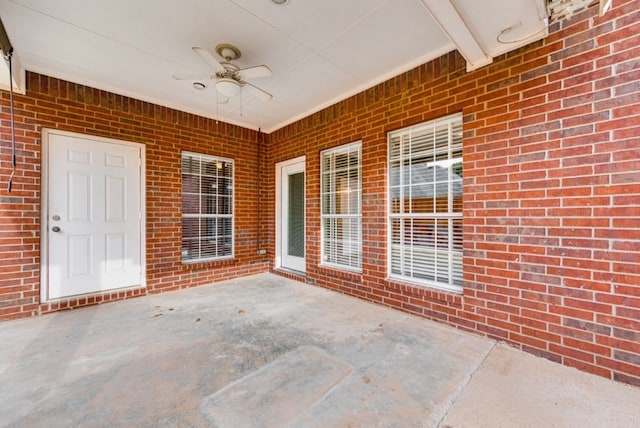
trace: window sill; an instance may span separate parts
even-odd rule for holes
[[[320,263],[319,266],[321,268],[339,271],[343,271],[343,272],[351,274],[360,275],[362,274],[362,269],[360,268],[353,268],[346,266],[336,264],[326,263]]]
[[[387,279],[390,285],[407,286],[412,288],[426,291],[432,293],[446,293],[451,295],[460,296],[464,293],[464,286],[452,286],[430,281],[424,281],[415,280],[405,277],[389,276]]]
[[[356,283],[362,283],[362,270],[350,269],[337,265],[323,264],[318,265],[319,273],[328,277],[337,278],[351,282]]]
[[[187,261],[181,261],[182,266],[182,270],[200,270],[209,268],[214,267],[223,266],[227,266],[231,265],[235,263],[235,257],[230,258],[209,260]]]

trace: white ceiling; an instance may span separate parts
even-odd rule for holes
[[[25,69],[251,128],[269,132],[457,48],[467,61],[469,70],[491,63],[492,57],[546,36],[545,0],[292,0],[282,7],[265,0],[0,0],[0,15],[15,51],[14,71],[18,62]],[[171,76],[175,74],[212,73],[212,68],[190,49],[195,46],[206,48],[215,55],[214,46],[220,43],[230,43],[241,49],[242,55],[235,63],[241,67],[264,64],[271,68],[273,76],[253,79],[249,81],[274,95],[269,103],[254,98],[245,89],[240,96],[218,106],[213,80],[202,81],[209,86],[203,91],[194,90],[191,81],[176,81]]]

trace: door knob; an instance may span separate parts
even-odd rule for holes
[[[50,229],[54,232],[60,232],[61,229],[59,228],[61,227],[55,226]]]

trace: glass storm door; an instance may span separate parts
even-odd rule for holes
[[[280,192],[281,223],[280,228],[281,237],[280,254],[280,266],[289,269],[305,273],[305,162],[301,161],[282,166],[280,170],[280,181],[281,185]]]

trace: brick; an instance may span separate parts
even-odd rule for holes
[[[607,346],[604,346],[576,339],[569,337],[563,337],[563,344],[572,348],[579,349],[590,353],[599,355],[607,357],[611,356],[611,348]]]
[[[589,363],[593,365],[595,361],[595,357],[593,354],[579,350],[575,348],[553,344],[553,343],[549,345],[549,351],[560,355],[566,357],[577,360],[583,362]]]
[[[563,360],[564,364],[570,367],[573,367],[580,370],[600,376],[607,378],[611,378],[611,371],[600,366],[596,364],[591,364],[586,362],[566,357]]]
[[[633,335],[627,333],[624,339],[608,336],[596,336],[597,343],[607,347],[611,349],[616,349],[628,353],[640,355],[640,342],[634,340],[638,334]],[[618,333],[621,330],[617,329]]]
[[[617,349],[614,353],[614,359],[622,361],[631,364],[631,365],[640,366],[640,354],[627,352],[618,350]]]

